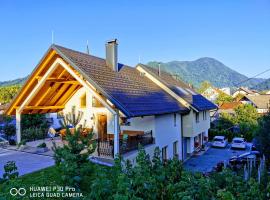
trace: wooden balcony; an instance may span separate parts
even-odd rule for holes
[[[138,148],[139,144],[143,146],[149,145],[150,144],[154,144],[154,139],[151,131],[148,132],[143,132],[143,134],[141,134],[135,135],[134,132],[126,137],[123,135],[120,140],[120,154],[124,154],[131,151],[139,149]],[[97,150],[98,156],[111,157],[113,158],[114,152],[114,143],[113,139],[104,140],[98,139],[97,140]]]

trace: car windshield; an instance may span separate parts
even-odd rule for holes
[[[243,158],[248,156],[251,155],[252,155],[252,154],[248,152],[249,153],[245,153],[239,156],[239,158]]]
[[[221,142],[224,140],[220,138],[215,138],[214,141]]]
[[[235,143],[243,143],[245,141],[242,140],[236,139],[232,141]]]

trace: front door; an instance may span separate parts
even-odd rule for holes
[[[106,114],[99,114],[98,117],[98,138],[102,140],[107,140],[107,118]]]

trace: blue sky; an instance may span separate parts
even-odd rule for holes
[[[251,76],[270,68],[270,0],[225,0],[221,1],[209,0],[163,1],[145,1],[141,0],[131,1],[105,1],[62,0],[52,1],[48,0],[40,1],[14,1],[2,0],[0,4],[0,51],[1,67],[0,82],[24,76],[30,73],[51,44],[51,31],[54,30],[54,39],[55,43],[78,50],[85,51],[86,47],[86,40],[89,40],[90,53],[103,58],[105,54],[104,45],[106,40],[117,37],[119,41],[119,58],[120,62],[131,65],[138,63],[140,56],[143,63],[153,60],[167,61],[178,60],[193,60],[203,57],[212,57],[218,59],[226,65],[246,75]],[[269,78],[270,72],[262,76]]]

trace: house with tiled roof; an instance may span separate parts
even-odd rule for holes
[[[240,96],[249,95],[260,95],[257,91],[253,90],[248,89],[250,88],[244,87],[240,87],[236,89],[232,95],[232,97],[236,98],[236,97],[240,95]]]
[[[270,108],[270,95],[268,94],[264,94],[260,95],[246,95],[242,97],[239,101],[240,102],[244,104],[250,104],[254,107],[255,107],[258,113],[261,114],[265,114],[269,112]]]
[[[243,103],[239,101],[240,102],[225,102],[220,105],[219,108],[218,112],[221,113],[229,113],[227,114],[234,115],[235,113],[235,109]]]
[[[210,123],[209,110],[218,109],[215,105],[184,83],[175,79],[165,72],[153,69],[140,63],[136,67],[132,67],[118,63],[117,41],[113,40],[106,43],[106,58],[104,59],[56,45],[51,46],[31,74],[18,94],[7,109],[5,114],[16,115],[16,130],[17,142],[21,141],[21,114],[28,114],[68,113],[75,107],[77,111],[83,111],[83,116],[79,124],[84,125],[92,131],[97,142],[97,150],[92,157],[112,159],[118,154],[122,154],[125,159],[133,160],[137,153],[138,144],[143,145],[147,153],[153,155],[154,147],[159,147],[162,151],[163,160],[175,157],[184,160],[203,144],[207,140]]]

